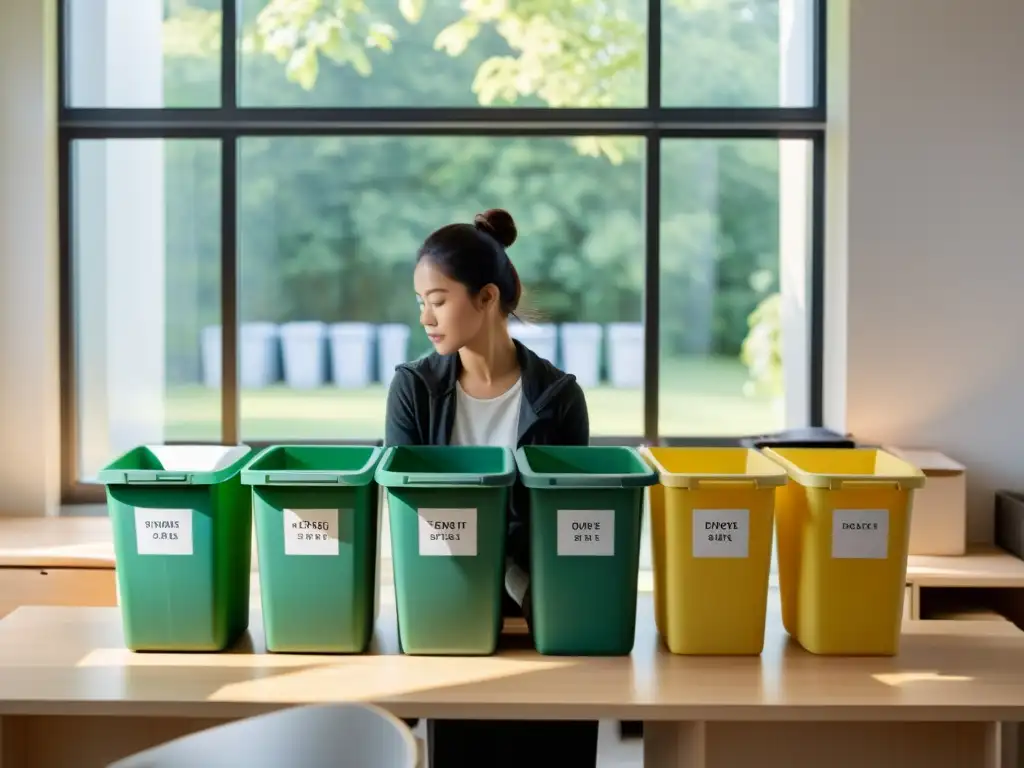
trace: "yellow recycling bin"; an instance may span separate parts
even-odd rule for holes
[[[757,655],[763,650],[773,533],[773,519],[776,489],[786,483],[786,471],[755,450],[744,448],[642,448],[641,453],[660,476],[660,483],[650,488],[649,505],[650,511],[656,623],[658,631],[672,653],[698,655]]]
[[[780,589],[784,627],[810,653],[831,655],[896,655],[899,649],[913,491],[923,486],[926,478],[919,468],[879,449],[778,448],[763,451],[787,470],[790,479],[779,494],[776,516]]]

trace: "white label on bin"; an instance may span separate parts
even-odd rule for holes
[[[614,510],[557,510],[557,556],[614,556]]]
[[[192,509],[165,509],[135,508],[135,526],[137,542],[137,551],[139,555],[178,555],[191,556],[193,552]]]
[[[467,509],[423,508],[418,511],[419,525],[419,555],[424,556],[458,556],[475,557],[477,553],[477,512],[475,508]]]
[[[294,556],[335,556],[339,554],[339,515],[346,510],[330,509],[285,509],[283,514],[284,528],[284,547],[285,555]]]
[[[692,556],[696,558],[749,558],[750,513],[748,509],[693,509]]]
[[[885,559],[888,555],[889,529],[889,512],[885,509],[834,509],[833,514],[832,537],[832,558],[837,559]]]

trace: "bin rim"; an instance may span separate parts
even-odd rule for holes
[[[260,451],[247,462],[241,473],[241,482],[245,485],[257,487],[333,487],[342,486],[350,487],[367,485],[374,481],[374,473],[384,451],[380,446],[366,445],[316,444],[275,444]],[[318,469],[312,470],[275,470],[259,468],[258,463],[277,451],[290,449],[343,450],[370,450],[370,456],[359,469],[345,470]]]
[[[653,486],[659,481],[657,475],[634,448],[626,446],[567,446],[546,445],[542,446],[522,446],[515,451],[515,461],[524,486],[533,489],[596,489],[639,488]],[[568,448],[581,451],[592,450],[608,451],[615,450],[626,452],[632,455],[636,462],[638,471],[626,473],[591,474],[577,473],[548,473],[533,471],[527,455],[532,448],[542,449],[549,448]]]
[[[231,479],[240,472],[253,452],[253,448],[246,444],[198,444],[146,445],[138,445],[122,453],[96,474],[97,483],[109,486],[120,485],[153,486],[176,485],[216,485]],[[227,448],[222,459],[230,461],[226,465],[208,470],[191,470],[186,468],[168,469],[129,469],[117,466],[139,451],[148,451],[153,454],[173,449],[187,450],[191,448],[202,449]]]
[[[723,491],[730,486],[736,487],[740,484],[752,485],[755,489],[780,487],[787,483],[788,475],[785,469],[756,449],[741,446],[737,447],[701,447],[673,446],[669,447],[653,446],[644,446],[639,449],[639,453],[657,473],[660,484],[666,487],[696,490],[709,490],[714,484]],[[671,450],[730,451],[743,451],[760,466],[759,471],[751,473],[675,473],[667,471],[651,451],[673,451]]]
[[[804,487],[833,490],[869,489],[873,487],[895,486],[896,490],[911,490],[922,488],[926,482],[926,477],[921,469],[883,449],[877,448],[857,447],[859,448],[814,448],[780,449],[762,448],[762,453],[785,468],[790,478]],[[888,456],[896,465],[906,468],[903,472],[882,474],[826,473],[816,473],[805,470],[784,454],[792,450],[824,452],[833,453],[869,452]]]
[[[517,471],[512,450],[506,447],[492,446],[391,446],[383,449],[383,453],[375,472],[375,479],[380,486],[388,489],[472,487],[510,487],[516,482]],[[501,451],[503,459],[503,469],[499,472],[488,472],[444,473],[396,471],[389,468],[396,454],[403,449],[438,451]]]

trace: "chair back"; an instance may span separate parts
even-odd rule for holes
[[[180,738],[113,763],[108,768],[188,768],[192,766],[212,768],[327,768],[417,768],[419,760],[418,743],[406,724],[375,705],[339,704],[295,707],[226,724]]]

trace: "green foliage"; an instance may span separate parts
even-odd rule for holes
[[[784,384],[782,358],[781,297],[777,292],[762,301],[750,315],[749,320],[750,331],[743,343],[741,358],[748,369],[750,378],[744,390],[749,394],[760,394],[778,398],[782,396]]]
[[[249,52],[270,54],[279,63],[285,65],[288,78],[308,91],[314,87],[319,76],[321,55],[338,65],[350,65],[363,77],[372,73],[372,65],[367,50],[371,48],[389,51],[397,33],[393,27],[371,14],[362,0],[269,0],[246,31],[243,40],[244,49]],[[402,0],[401,5],[408,18],[418,9],[422,11],[422,0]]]
[[[645,21],[641,6],[629,0],[518,0],[465,0],[461,5],[463,14],[441,28],[433,39],[433,48],[452,57],[462,56],[485,28],[495,31],[504,42],[503,51],[489,56],[477,66],[471,89],[481,105],[515,104],[534,99],[553,107],[641,106],[644,96]],[[385,14],[374,13],[360,0],[269,0],[246,30],[242,48],[249,52],[270,54],[285,67],[287,79],[310,92],[319,79],[321,56],[366,76],[374,71],[368,48],[389,52],[399,33]],[[616,164],[624,162],[637,144],[613,137],[590,137],[572,141],[580,153],[592,156],[604,156]],[[401,18],[410,25],[419,24],[427,8],[427,0],[398,0]],[[444,2],[432,1],[443,9]]]
[[[507,44],[509,54],[489,56],[477,72],[474,89],[483,104],[514,103],[521,97],[538,96],[551,106],[624,106],[624,99],[638,105],[644,93],[637,87],[643,68],[644,20],[637,4],[619,0],[610,3],[587,0],[466,0],[461,5],[464,15],[444,27],[435,37],[434,46],[452,56],[461,56],[486,26],[495,29]],[[374,30],[393,41],[396,31],[361,0],[269,0],[247,32],[253,50],[271,53],[279,62],[288,64],[291,79],[309,90],[316,82],[308,74],[322,54],[337,63],[359,67],[350,49],[362,50]],[[427,0],[398,0],[401,16],[412,25],[424,17]]]
[[[163,47],[165,55],[181,58],[189,58],[204,59],[220,52],[222,20],[220,11],[207,10],[186,4],[179,3],[180,8],[165,20],[163,26]]]

